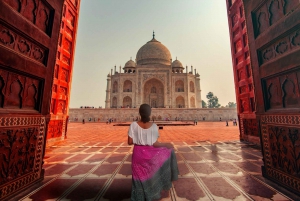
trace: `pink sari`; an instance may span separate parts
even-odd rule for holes
[[[176,157],[173,149],[168,149],[164,147],[158,148],[151,146],[145,146],[135,145],[134,148],[132,158],[132,181],[133,179],[132,187],[131,200],[138,201],[142,201],[146,200],[149,201],[161,198],[161,190],[169,190],[172,186],[172,181],[177,180],[178,178],[178,169]]]

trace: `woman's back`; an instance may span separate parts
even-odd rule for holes
[[[139,122],[132,122],[128,131],[128,135],[133,139],[133,143],[137,145],[147,145],[152,146],[157,140],[157,139],[159,136],[157,125],[155,123],[145,122],[147,123]]]

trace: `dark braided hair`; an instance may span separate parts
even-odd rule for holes
[[[139,113],[141,117],[141,121],[144,123],[149,122],[150,120],[151,111],[151,107],[147,104],[142,104],[139,109]]]

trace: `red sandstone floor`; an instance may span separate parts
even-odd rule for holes
[[[231,125],[227,128],[224,122],[199,122],[197,126],[165,126],[160,132],[160,141],[170,142],[174,143],[180,173],[179,180],[173,183],[173,187],[170,191],[162,193],[162,201],[175,200],[179,201],[192,200],[287,200],[300,200],[300,198],[260,176],[262,163],[260,150],[253,145],[240,142],[238,128]],[[128,127],[108,125],[101,123],[70,123],[68,129],[68,139],[54,146],[47,148],[44,161],[45,179],[37,189],[26,192],[17,199],[29,201],[50,200],[78,201],[85,200],[109,200],[113,201],[130,200],[131,182],[131,162],[132,146],[127,146],[127,131]]]

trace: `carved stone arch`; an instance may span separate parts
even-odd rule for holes
[[[269,24],[271,25],[278,21],[279,19],[283,17],[283,8],[281,2],[282,1],[276,0],[272,0],[270,3],[268,10],[269,14]]]
[[[143,90],[143,103],[149,104],[151,107],[158,108],[163,108],[164,106],[164,85],[159,79],[155,78],[151,78],[144,83]],[[155,94],[154,92],[155,90]]]
[[[22,5],[21,0],[6,0],[7,3],[14,9],[19,12],[21,11]]]
[[[24,104],[23,106],[24,108],[37,109],[37,95],[38,89],[34,84],[30,84],[32,85],[28,86],[27,90],[25,91],[27,91],[26,96],[24,99]]]
[[[194,96],[190,98],[190,106],[191,108],[195,108],[196,107],[195,102],[195,97]]]
[[[260,12],[257,19],[258,23],[258,28],[257,32],[259,32],[256,34],[259,34],[265,31],[269,26],[269,22],[267,14],[264,12]]]
[[[118,107],[117,102],[117,97],[113,97],[112,100],[112,106],[110,107],[114,108],[117,108]]]
[[[190,81],[189,86],[190,84],[190,92],[195,92],[195,85],[193,81]]]
[[[151,93],[156,93],[156,87],[154,85],[151,89]]]
[[[132,81],[128,80],[125,80],[123,86],[123,92],[132,92]]]
[[[36,1],[32,0],[27,0],[25,4],[24,1],[22,6],[24,7],[21,11],[22,15],[34,24],[35,24],[36,20],[36,14],[37,6]]]
[[[283,107],[286,108],[291,108],[298,107],[299,105],[299,101],[297,97],[295,83],[291,80],[286,78],[282,84],[283,97],[282,98]]]
[[[9,88],[9,94],[6,101],[6,106],[14,108],[14,107],[18,108],[22,108],[22,96],[23,88],[22,84],[19,79],[15,79],[17,80],[12,81]]]
[[[127,108],[131,108],[132,106],[132,98],[128,96],[125,96],[123,99],[123,107]]]
[[[299,1],[297,0],[283,0],[283,10],[285,15],[290,12],[294,9],[296,8],[297,4],[299,4]]]
[[[185,102],[184,97],[180,96],[179,95],[176,99],[176,107],[179,108],[184,108],[185,106]]]
[[[181,80],[177,80],[175,83],[175,91],[178,92],[184,92],[184,82]]]
[[[119,82],[115,81],[113,83],[113,90],[112,88],[113,93],[117,93],[118,91],[118,83]]]

